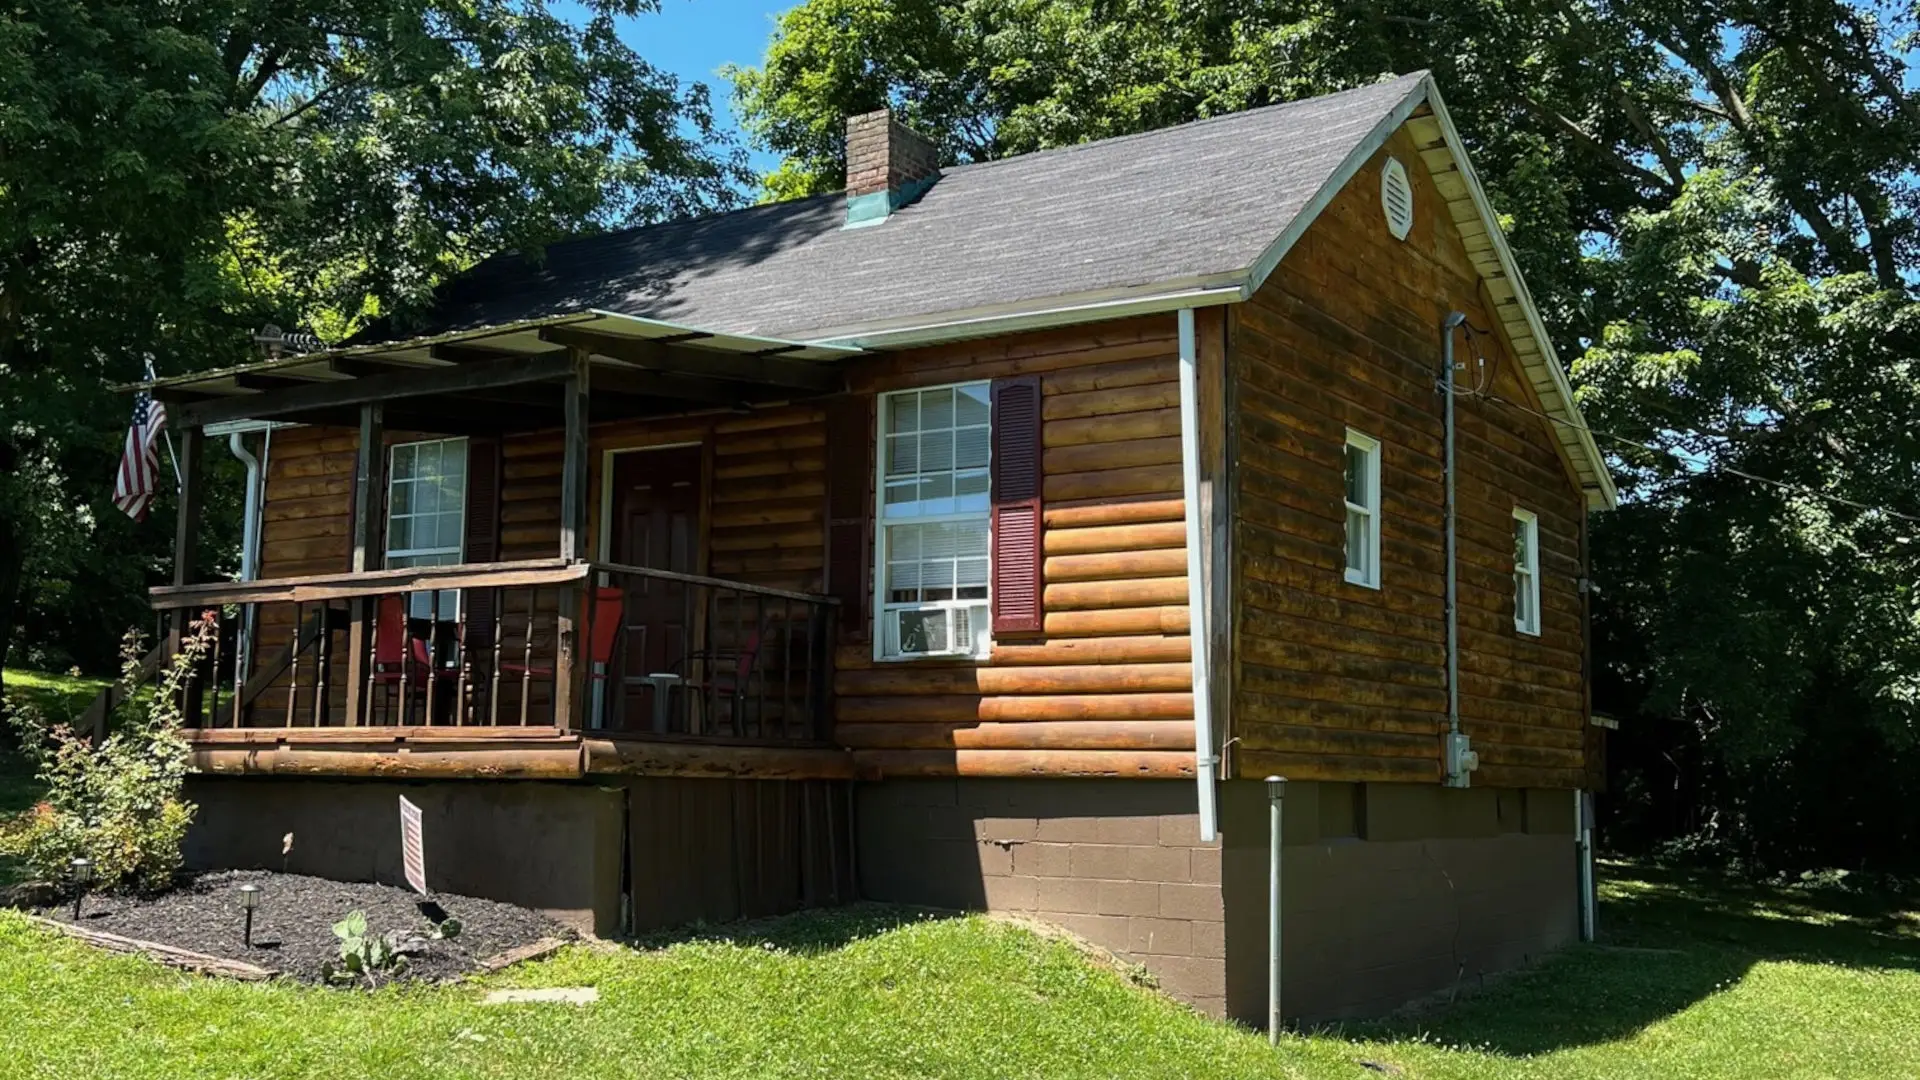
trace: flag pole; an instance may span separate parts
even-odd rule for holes
[[[161,431],[167,447],[169,459],[176,477],[176,494],[184,490],[184,484],[178,459],[171,436],[171,426]],[[145,371],[149,383],[157,382],[157,377],[151,353],[144,356]]]

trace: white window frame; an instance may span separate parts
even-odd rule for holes
[[[1379,440],[1348,427],[1343,445],[1342,463],[1343,521],[1343,565],[1347,560],[1346,552],[1355,541],[1351,534],[1351,514],[1363,514],[1366,520],[1365,534],[1362,538],[1365,565],[1362,570],[1344,564],[1344,578],[1349,583],[1372,589],[1381,588],[1380,540],[1381,534],[1381,461],[1381,444]],[[1366,453],[1366,483],[1369,500],[1366,504],[1355,503],[1346,498],[1347,447]]]
[[[1523,532],[1526,558],[1522,561],[1516,552],[1514,570],[1515,600],[1514,621],[1517,632],[1538,637],[1541,632],[1540,586],[1539,571],[1539,535],[1537,514],[1517,506],[1513,511],[1513,521]]]
[[[991,653],[992,512],[991,469],[992,440],[991,380],[969,380],[964,382],[905,388],[876,396],[874,435],[876,444],[873,492],[874,545],[873,576],[873,653],[876,661],[909,661],[932,658],[972,658],[985,661]],[[983,510],[940,514],[910,514],[888,519],[885,492],[889,468],[887,419],[889,402],[897,398],[946,389],[957,391],[965,386],[985,391],[989,403],[987,507]],[[988,530],[987,559],[987,596],[983,598],[887,603],[888,526],[910,523],[935,524],[948,522],[986,522]],[[985,644],[977,649],[971,639],[963,648],[956,640],[949,650],[933,652],[900,652],[888,650],[889,622],[895,612],[911,610],[954,609],[974,608],[985,621]]]
[[[470,440],[464,436],[400,442],[389,446],[386,474],[385,527],[382,534],[383,568],[392,568],[394,558],[406,559],[452,555],[455,566],[464,561],[468,486],[471,480]],[[397,482],[414,483],[418,476],[399,481],[393,464],[401,448],[417,448],[435,444],[448,447],[457,446],[462,464],[457,545],[420,548],[393,549],[391,545],[393,521],[393,492]],[[461,599],[459,590],[442,590],[423,608],[420,603],[429,594],[413,594],[408,605],[410,617],[458,620]],[[404,516],[409,519],[421,516],[410,512]]]

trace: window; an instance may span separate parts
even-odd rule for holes
[[[1536,514],[1517,508],[1513,512],[1513,531],[1514,619],[1516,631],[1537,636],[1540,632],[1538,561],[1538,530]]]
[[[990,383],[977,383],[893,393],[880,397],[879,496],[876,563],[878,574],[876,647],[880,656],[896,658],[938,655],[984,656],[990,650],[989,575],[990,519],[989,474],[990,440]]]
[[[392,449],[389,483],[385,565],[394,568],[459,564],[463,557],[467,455],[467,439],[457,438],[395,445]],[[437,594],[412,594],[409,614],[416,618],[454,619],[458,610],[458,590],[444,590]]]
[[[1380,536],[1379,441],[1349,429],[1345,447],[1345,495],[1346,517],[1345,540],[1345,578],[1348,582],[1372,588],[1380,588],[1379,561]]]

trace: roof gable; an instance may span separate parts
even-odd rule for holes
[[[837,194],[571,240],[547,247],[538,266],[516,254],[497,255],[443,287],[426,334],[594,308],[732,332],[801,339],[851,338],[1044,303],[1053,306],[1126,299],[1181,283],[1193,290],[1234,283],[1341,168],[1349,151],[1418,93],[1424,77],[1415,75],[1368,87],[1133,135],[950,169],[920,198],[873,228],[845,229],[844,199]]]
[[[846,229],[844,199],[838,194],[571,240],[550,246],[538,266],[515,254],[495,256],[442,287],[427,335],[598,310],[723,332],[867,347],[897,347],[1246,299],[1347,182],[1402,124],[1410,128],[1493,303],[1502,332],[1552,423],[1589,505],[1610,508],[1617,499],[1605,464],[1575,405],[1566,377],[1432,79],[1423,71],[1371,86],[1133,135],[950,169],[919,199],[872,228]]]

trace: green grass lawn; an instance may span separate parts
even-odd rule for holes
[[[24,702],[40,710],[50,721],[73,723],[79,720],[107,680],[8,668],[4,674],[4,691],[8,699]]]
[[[1637,867],[1611,867],[1603,918],[1607,944],[1572,948],[1542,967],[1493,986],[1452,1009],[1407,1021],[1289,1040],[1276,1051],[1259,1035],[1204,1019],[1085,960],[1069,945],[983,918],[919,919],[873,907],[800,915],[729,935],[646,951],[579,948],[497,978],[487,985],[599,987],[598,1005],[481,1007],[478,987],[392,989],[364,995],[289,986],[244,986],[180,975],[134,959],[103,956],[0,913],[0,1077],[540,1077],[1075,1077],[1366,1078],[1390,1074],[1434,1078],[1583,1077],[1903,1077],[1920,1075],[1920,919],[1908,903],[1848,895],[1746,888]]]

